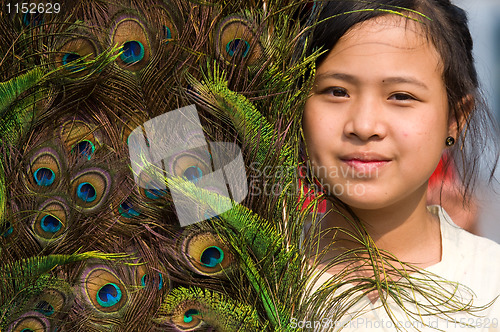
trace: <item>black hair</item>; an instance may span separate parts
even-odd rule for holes
[[[418,21],[429,40],[434,46],[440,55],[444,81],[447,93],[450,116],[457,121],[459,132],[455,145],[449,149],[450,160],[455,164],[462,184],[464,202],[471,197],[482,166],[479,161],[489,163],[486,168],[492,181],[498,157],[497,124],[490,112],[481,94],[472,51],[473,43],[469,29],[467,16],[464,10],[454,5],[448,0],[376,0],[372,1],[352,0],[331,0],[329,1],[320,1],[322,8],[310,40],[310,53],[319,49],[326,50],[316,59],[316,67],[321,63],[343,35],[356,25],[370,19],[386,15],[404,15],[407,19]],[[488,149],[493,154],[494,160],[481,160]]]

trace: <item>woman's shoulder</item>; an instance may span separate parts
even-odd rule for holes
[[[430,268],[429,270],[441,275],[447,279],[453,281],[457,281],[471,288],[473,291],[485,294],[500,294],[500,245],[492,240],[469,233],[453,223],[451,219],[441,207],[437,206],[433,206],[428,209],[439,216],[441,226],[442,250],[442,258],[440,263],[436,265],[436,269]],[[484,288],[484,293],[480,291]]]
[[[442,207],[436,205],[428,207],[430,211],[438,216],[440,220],[442,242],[443,254],[443,258],[447,258],[446,253],[456,257],[457,252],[466,256],[473,256],[476,258],[486,258],[486,254],[493,255],[489,258],[500,257],[500,244],[491,240],[471,233],[456,225]],[[494,261],[489,262],[496,264],[500,267],[500,260]]]

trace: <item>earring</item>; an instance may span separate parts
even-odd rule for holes
[[[454,145],[455,143],[455,139],[453,137],[449,136],[446,139],[446,143],[445,143],[447,147],[450,147]]]

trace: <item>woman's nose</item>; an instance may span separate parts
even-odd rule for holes
[[[365,97],[352,103],[348,111],[346,122],[344,126],[344,135],[349,138],[353,138],[361,141],[378,140],[384,138],[387,133],[386,121],[381,102],[376,100],[373,98]]]

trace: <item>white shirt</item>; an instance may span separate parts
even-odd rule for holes
[[[500,245],[488,239],[476,236],[467,232],[454,224],[444,210],[439,206],[429,206],[429,211],[439,217],[442,243],[442,256],[440,262],[425,269],[447,280],[457,282],[470,288],[474,293],[473,300],[473,306],[482,306],[491,302],[500,294]],[[500,331],[500,298],[489,307],[479,312],[475,316],[464,313],[455,313],[450,316],[457,322],[440,319],[436,316],[423,317],[419,320],[408,317],[390,297],[387,301],[391,311],[395,317],[397,323],[403,331],[435,331],[440,330],[448,332],[469,332],[476,331],[487,332]],[[381,331],[397,331],[380,299],[373,303],[365,296],[351,308],[347,314],[334,324],[333,320],[328,320],[328,313],[321,322],[302,322],[303,327],[308,323],[315,327],[307,330],[322,331]],[[316,290],[332,276],[326,273],[313,285]],[[467,302],[471,297],[469,292],[456,293],[454,298]],[[416,308],[410,303],[405,303],[405,308]],[[475,326],[470,328],[467,324]],[[430,326],[426,327],[424,323]]]

